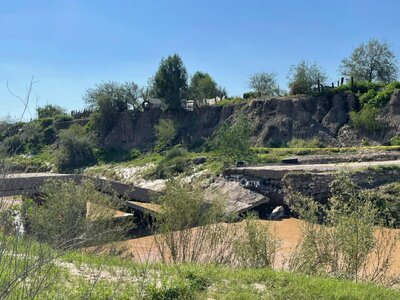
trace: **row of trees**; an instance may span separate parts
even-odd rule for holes
[[[179,55],[175,54],[162,59],[158,69],[153,77],[149,79],[147,86],[142,88],[132,82],[120,84],[113,82],[103,83],[88,91],[85,97],[86,103],[94,110],[93,119],[95,127],[101,135],[107,134],[115,124],[121,112],[131,108],[138,108],[141,99],[158,98],[164,102],[166,108],[174,110],[180,108],[182,99],[193,99],[200,102],[205,99],[217,97],[228,97],[225,89],[217,85],[214,79],[207,73],[198,71],[188,81],[188,73],[184,64]],[[398,71],[395,55],[386,42],[371,39],[366,43],[362,43],[359,47],[355,48],[350,56],[342,60],[340,67],[341,76],[353,77],[355,81],[381,82],[386,83],[396,80]],[[318,85],[326,85],[328,78],[326,72],[317,64],[302,60],[299,64],[291,66],[288,76],[290,94],[309,94],[317,90]],[[277,84],[276,73],[261,72],[250,76],[249,85],[252,91],[250,97],[274,96],[284,94]]]
[[[226,90],[218,85],[208,73],[198,71],[193,74],[189,80],[188,73],[182,60],[179,55],[175,54],[162,59],[158,69],[153,77],[149,79],[147,86],[141,88],[134,82],[117,83],[113,82],[104,82],[87,91],[84,99],[89,108],[93,111],[89,128],[98,135],[100,147],[105,138],[115,125],[123,112],[129,109],[138,109],[142,101],[151,98],[160,98],[167,109],[175,110],[181,107],[181,99],[194,99],[200,102],[204,99],[218,97],[227,97]],[[371,40],[356,47],[348,58],[344,58],[340,66],[342,76],[351,76],[357,81],[380,82],[386,83],[396,79],[398,71],[395,56],[387,43],[376,40]],[[302,61],[300,63],[291,67],[288,77],[290,94],[311,94],[318,88],[318,84],[326,85],[328,77],[325,72],[318,64]],[[250,76],[249,83],[252,92],[247,94],[248,97],[261,97],[287,94],[279,88],[275,73],[260,72]],[[65,115],[65,111],[59,107],[49,105],[38,109],[39,119],[52,118],[56,115]]]
[[[363,43],[353,50],[350,56],[342,60],[339,69],[341,76],[352,77],[357,81],[377,82],[388,83],[397,79],[398,69],[396,57],[387,42],[381,42],[375,39],[371,39],[367,43]],[[308,62],[304,60],[298,64],[292,66],[288,74],[289,86],[289,94],[310,94],[318,88],[318,84],[326,86],[328,78],[326,72],[318,64]],[[251,75],[249,81],[249,86],[257,97],[265,96],[273,96],[280,95],[281,93],[277,84],[276,73],[261,72]]]

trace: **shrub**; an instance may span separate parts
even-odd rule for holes
[[[72,116],[66,115],[58,115],[54,117],[54,125],[57,130],[66,129],[69,127],[70,127],[74,120]]]
[[[177,157],[183,157],[188,155],[188,151],[184,148],[180,147],[175,147],[170,150],[167,151],[165,155],[165,159],[167,160],[171,160]]]
[[[258,94],[255,92],[247,92],[243,94],[243,99],[254,99],[258,97]]]
[[[107,149],[103,150],[99,149],[96,149],[95,154],[96,159],[107,163],[112,162],[119,162],[126,161],[138,158],[140,154],[139,150],[135,149],[127,150],[111,148],[112,149]]]
[[[52,126],[45,128],[43,131],[43,143],[48,145],[54,143],[56,139],[56,131],[53,126]]]
[[[395,146],[400,146],[400,136],[395,136],[391,138],[390,141],[390,145]]]
[[[371,100],[375,98],[377,94],[377,92],[373,89],[371,89],[367,91],[369,92],[363,93],[365,94],[360,95],[359,100],[361,105],[365,105],[371,102]]]
[[[360,278],[380,282],[388,280],[387,275],[388,267],[392,261],[393,250],[397,242],[397,236],[383,227],[384,222],[371,194],[367,191],[362,190],[346,176],[341,175],[331,183],[331,197],[325,207],[311,199],[300,194],[292,195],[296,200],[291,209],[298,214],[304,221],[301,226],[301,240],[290,260],[289,265],[291,269],[311,274],[320,275],[328,274],[335,277],[356,280]],[[322,220],[322,224],[316,224]]]
[[[160,162],[157,166],[155,170],[148,176],[152,178],[163,179],[169,178],[188,171],[191,165],[191,160],[188,156],[188,153],[186,149],[179,147],[175,147],[165,153],[165,157]]]
[[[23,142],[20,135],[14,135],[4,139],[1,145],[2,148],[4,153],[5,153],[8,155],[12,155],[21,153],[24,151],[24,147]]]
[[[310,140],[307,140],[294,138],[288,142],[287,147],[292,148],[323,148],[324,146],[324,144],[318,140],[319,139],[315,137]]]
[[[80,185],[71,180],[49,180],[41,187],[40,205],[30,203],[29,208],[24,208],[29,226],[29,233],[33,236],[40,242],[45,242],[55,247],[64,249],[81,247],[90,244],[110,241],[118,237],[118,235],[123,233],[124,227],[121,223],[118,227],[115,223],[113,219],[116,210],[121,208],[123,204],[122,200],[112,194],[110,195],[98,191],[94,184],[89,181],[83,181]]]
[[[234,243],[234,249],[235,257],[241,267],[250,268],[256,268],[273,267],[275,259],[276,251],[278,246],[278,242],[275,237],[272,236],[269,226],[266,222],[261,222],[254,214],[250,214],[244,219],[242,230],[237,233],[237,238]]]
[[[388,84],[377,93],[376,97],[373,98],[370,102],[370,103],[376,107],[381,107],[385,105],[390,99],[395,90],[400,88],[400,82],[393,82],[389,84]]]
[[[48,104],[43,107],[39,107],[35,110],[37,110],[38,118],[41,119],[49,119],[53,118],[58,115],[64,115],[66,114],[66,110],[65,109],[61,107],[56,105]]]
[[[43,118],[45,119],[40,119],[40,125],[44,128],[46,128],[52,125],[53,125],[54,119],[52,118]]]
[[[231,164],[239,160],[246,160],[251,161],[254,159],[254,155],[250,148],[251,144],[251,136],[254,130],[252,124],[248,118],[240,114],[231,124],[224,122],[215,132],[210,143],[212,149],[220,160],[226,164]]]
[[[349,112],[350,120],[354,128],[358,130],[363,132],[372,133],[379,129],[380,126],[376,119],[378,113],[377,109],[368,105],[363,107],[360,111],[356,112],[357,111],[353,111]]]
[[[155,125],[156,145],[156,150],[160,151],[172,146],[177,133],[177,129],[176,125],[173,120],[169,119],[160,119],[158,123],[158,124]]]
[[[227,98],[220,101],[215,105],[220,106],[233,105],[236,104],[245,103],[249,101],[249,99],[246,99],[238,97],[235,97],[231,98]]]
[[[393,94],[396,89],[400,88],[400,82],[393,82],[385,85],[381,83],[377,83],[357,82],[351,90],[359,95],[359,100],[361,105],[365,106],[369,105],[375,108],[380,108],[384,106],[390,99],[391,95]],[[347,84],[346,89],[350,87]]]
[[[226,219],[224,211],[224,206],[223,197],[215,194],[206,199],[198,183],[186,184],[180,181],[174,180],[168,180],[166,187],[165,192],[156,202],[160,204],[160,208],[155,216],[156,224],[155,222],[156,243],[161,256],[165,262],[171,261],[175,263],[182,262],[187,262],[218,263],[230,261],[230,251],[226,247],[226,241],[234,236],[233,233],[227,233],[228,228],[218,224]]]
[[[175,300],[186,299],[188,300],[195,299],[194,290],[190,287],[189,283],[185,280],[174,278],[173,279],[165,280],[158,286],[154,284],[149,284],[146,289],[145,293],[146,295],[143,299],[150,300]]]
[[[400,183],[395,182],[389,184],[383,185],[375,189],[370,191],[370,195],[374,202],[380,210],[382,217],[386,217],[388,220],[385,226],[392,226],[398,228],[400,227]]]
[[[94,145],[93,140],[90,135],[86,133],[84,128],[78,125],[74,125],[67,129],[60,131],[59,145],[59,149],[56,154],[56,164],[57,168],[61,171],[69,171],[75,168],[83,167],[91,164],[95,162],[95,158],[93,150]]]

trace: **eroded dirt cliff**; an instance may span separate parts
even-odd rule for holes
[[[255,127],[253,138],[256,144],[267,146],[282,146],[293,138],[306,139],[317,138],[326,144],[339,146],[356,145],[360,143],[362,139],[366,137],[373,142],[382,143],[387,142],[391,137],[400,133],[400,91],[396,91],[387,105],[380,111],[378,121],[383,125],[380,131],[368,136],[355,132],[349,125],[349,112],[357,107],[357,97],[352,94],[337,94],[333,96],[299,97],[289,97],[262,99],[256,99],[245,103],[221,106],[213,106],[203,107],[194,111],[162,112],[159,108],[133,114],[129,112],[124,114],[117,125],[108,136],[105,144],[110,147],[149,149],[154,145],[155,137],[154,125],[162,118],[174,120],[179,126],[178,140],[192,146],[200,145],[206,138],[210,137],[216,128],[224,121],[233,122],[238,114],[242,113],[248,116]]]

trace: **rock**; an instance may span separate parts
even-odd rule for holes
[[[205,195],[206,199],[214,199],[216,195],[223,198],[226,203],[225,209],[227,213],[235,213],[240,214],[258,206],[269,202],[269,198],[245,188],[240,182],[233,181],[229,181],[222,179],[217,179],[212,183],[205,189]]]
[[[299,161],[297,157],[287,157],[289,158],[285,158],[281,160],[281,163],[288,164],[295,164],[299,163]]]
[[[247,163],[244,161],[236,161],[236,164],[235,162],[236,167],[243,167],[247,166]]]
[[[207,160],[207,158],[205,157],[197,157],[193,159],[193,164],[198,165],[205,163]]]
[[[258,283],[254,283],[252,286],[259,292],[264,292],[266,290],[266,286],[263,284]]]
[[[282,206],[277,206],[268,217],[268,218],[272,220],[276,220],[281,219],[284,215],[284,207]]]

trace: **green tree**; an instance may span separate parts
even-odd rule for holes
[[[253,156],[250,148],[251,144],[251,136],[253,132],[253,127],[248,118],[240,114],[235,121],[231,124],[224,122],[215,132],[211,142],[211,146],[221,161],[227,164],[231,164],[239,160],[252,160]]]
[[[272,96],[279,95],[279,89],[277,84],[276,75],[275,73],[259,72],[261,73],[256,73],[250,76],[249,81],[249,86],[253,91],[257,93],[259,97],[266,96]]]
[[[161,98],[169,109],[178,109],[181,105],[181,100],[187,96],[187,92],[188,88],[187,83],[187,72],[181,58],[176,54],[162,59],[159,68],[154,77],[154,92],[156,97]]]
[[[363,43],[353,50],[352,54],[348,58],[344,58],[341,63],[340,68],[341,73],[346,76],[352,76],[356,80],[372,82],[380,82],[387,83],[396,80],[398,72],[395,55],[386,42],[381,42],[375,39],[370,39],[367,43]]]
[[[100,138],[103,139],[111,130],[116,124],[122,112],[123,112],[131,108],[135,109],[139,107],[139,87],[133,82],[126,82],[122,84],[119,84],[115,82],[106,82],[101,84],[96,85],[94,89],[89,89],[84,99],[88,106],[94,111],[91,116],[93,127],[98,133]]]
[[[291,95],[298,94],[308,94],[312,93],[317,86],[318,82],[322,85],[326,84],[327,77],[325,71],[319,66],[315,63],[311,63],[304,60],[299,63],[299,64],[291,66],[288,76],[290,92]]]
[[[72,169],[81,167],[89,165],[95,162],[95,158],[93,150],[94,146],[93,139],[90,134],[86,133],[84,127],[77,125],[72,125],[69,129],[61,130],[59,137],[59,148],[56,157],[56,164],[59,170],[63,171],[67,171]]]
[[[215,82],[208,73],[198,71],[192,76],[189,88],[189,94],[191,99],[198,100],[208,99],[216,97],[218,93],[218,88],[216,83]]]

